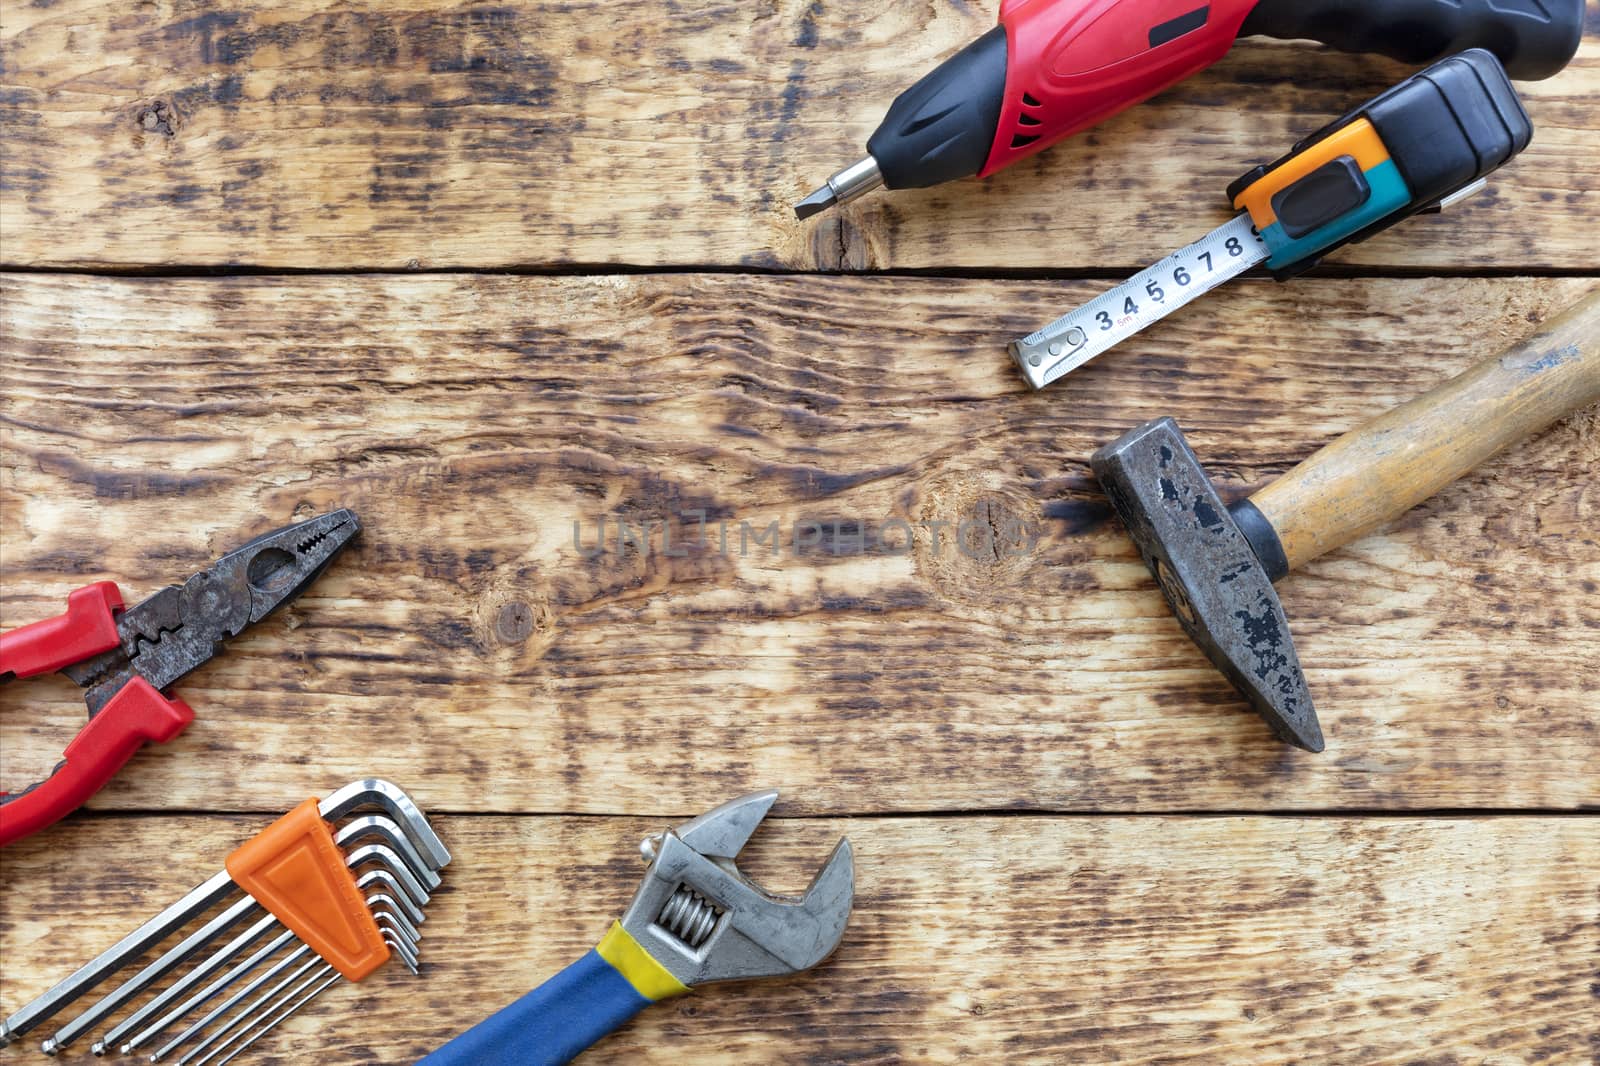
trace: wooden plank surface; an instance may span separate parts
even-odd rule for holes
[[[873,0],[656,3],[651,0],[477,4],[419,0],[234,0],[221,6],[178,0],[52,2],[8,5],[0,39],[7,149],[0,161],[0,218],[6,264],[135,266],[228,264],[321,269],[602,264],[739,266],[784,269],[1063,269],[1130,266],[1155,259],[1224,219],[1226,183],[1404,76],[1402,65],[1262,40],[1244,42],[1218,66],[1144,106],[987,182],[868,199],[810,226],[796,222],[789,207],[835,170],[857,159],[888,102],[926,69],[993,24],[994,4],[886,4]],[[1595,159],[1600,156],[1600,3],[1590,0],[1590,31],[1577,62],[1558,78],[1524,87],[1538,132],[1534,145],[1481,197],[1446,218],[1422,220],[1339,257],[1340,262],[1435,269],[1597,269]]]
[[[1578,279],[1311,281],[1298,288],[1248,283],[1211,298],[1047,394],[1027,395],[1001,343],[1089,289],[1082,283],[787,277],[105,279],[19,275],[5,279],[4,587],[17,620],[50,614],[68,586],[104,576],[140,596],[290,517],[348,504],[364,518],[363,540],[305,598],[183,684],[200,720],[182,739],[141,759],[96,804],[143,809],[260,809],[259,789],[299,781],[309,758],[336,778],[427,769],[447,810],[645,813],[768,780],[790,785],[802,810],[835,813],[992,809],[1107,810],[1593,807],[1600,796],[1600,734],[1594,719],[1600,663],[1600,432],[1592,409],[1513,449],[1389,529],[1292,575],[1281,587],[1331,745],[1318,757],[1280,746],[1182,634],[1085,468],[1092,449],[1143,419],[1173,413],[1230,494],[1260,486],[1335,435],[1525,336],[1595,282]],[[13,781],[48,766],[83,714],[76,690],[61,680],[0,688],[0,728]],[[675,544],[616,545],[618,522],[673,521]],[[778,522],[781,546],[740,541]],[[610,522],[606,549],[592,559],[600,517]],[[711,517],[705,544],[694,538],[696,509]],[[691,757],[694,775],[660,774]],[[917,527],[909,552],[895,522]]]
[[[1258,40],[1162,98],[990,181],[869,198],[804,225],[789,205],[860,151],[885,105],[920,72],[993,24],[994,3],[341,0],[18,0],[0,14],[0,535],[0,629],[56,612],[67,589],[103,577],[142,597],[267,527],[341,504],[362,514],[363,539],[301,599],[182,684],[198,721],[175,743],[142,753],[86,812],[0,856],[0,1009],[10,1011],[197,882],[269,814],[367,773],[391,776],[431,811],[456,857],[425,927],[423,982],[392,972],[332,993],[248,1061],[409,1062],[590,947],[638,885],[637,838],[756,786],[785,792],[745,866],[777,890],[801,885],[841,832],[858,848],[858,909],[836,959],[800,979],[714,988],[646,1014],[584,1063],[1595,1063],[1600,964],[1600,410],[1582,411],[1489,464],[1402,520],[1279,585],[1331,745],[1318,757],[1278,745],[1182,634],[1096,489],[1087,454],[1142,419],[1174,414],[1229,498],[1256,490],[1332,437],[1519,339],[1600,282],[1595,167],[1600,149],[1600,0],[1576,63],[1558,79],[1522,87],[1539,133],[1485,196],[1339,255],[1336,268],[1287,287],[1250,279],[1215,294],[1041,396],[1026,392],[1002,349],[1020,334],[1224,219],[1226,182],[1404,74],[1395,63]],[[61,678],[0,685],[0,787],[43,774],[82,721],[81,694]],[[618,522],[673,522],[674,544],[616,545]]]
[[[775,820],[750,844],[750,872],[775,888],[798,890],[840,834],[849,834],[858,856],[858,898],[845,944],[829,963],[802,978],[710,987],[648,1011],[581,1060],[585,1064],[1057,1062],[1587,1063],[1600,1053],[1594,1023],[1600,942],[1600,828],[1593,819],[962,817],[942,819]],[[455,856],[423,927],[421,983],[391,964],[358,989],[340,985],[250,1054],[252,1063],[407,1063],[585,952],[626,905],[640,881],[637,840],[672,823],[659,818],[445,817],[437,827]],[[80,882],[52,844],[37,838],[7,851],[6,892],[0,895],[1,998],[14,1004],[64,973],[60,923],[18,906],[14,886],[73,901],[73,945],[106,946],[129,928],[128,900],[172,901],[205,876],[259,818],[144,818],[134,842],[122,818],[83,819],[73,845],[98,859],[100,876]],[[279,803],[325,782],[310,772]],[[435,790],[425,775],[415,782],[420,796]],[[6,1061],[35,1061],[14,1049]]]

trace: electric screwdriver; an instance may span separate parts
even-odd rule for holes
[[[1557,74],[1574,57],[1584,28],[1583,0],[1209,0],[1001,0],[998,25],[941,64],[897,98],[867,144],[868,156],[839,172],[794,208],[802,220],[878,188],[921,188],[969,176],[986,177],[1145,100],[1221,59],[1241,35],[1314,40],[1344,51],[1380,54],[1419,65],[1477,46],[1495,53],[1513,79],[1538,80]]]

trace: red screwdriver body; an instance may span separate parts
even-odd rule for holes
[[[925,187],[964,177],[987,176],[1145,100],[1221,59],[1240,35],[1317,40],[1346,51],[1378,53],[1420,65],[1467,48],[1484,47],[1496,53],[1513,78],[1538,80],[1559,72],[1575,54],[1583,31],[1584,0],[1543,0],[1539,3],[1507,3],[1501,0],[1129,0],[1001,0],[998,26],[940,65],[896,99],[867,145],[869,156],[838,173],[795,208],[802,219],[882,186],[892,189]]]

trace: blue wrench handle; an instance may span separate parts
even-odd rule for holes
[[[569,1062],[658,999],[688,990],[667,976],[668,985],[649,966],[616,951],[616,937],[627,937],[618,925],[600,945],[520,999],[465,1032],[418,1062],[417,1066],[558,1066]],[[636,981],[653,994],[649,997],[638,990]],[[642,953],[629,937],[626,942]]]

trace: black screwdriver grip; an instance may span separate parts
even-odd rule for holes
[[[1539,80],[1558,74],[1574,57],[1584,30],[1585,0],[1261,0],[1241,29],[1241,36],[1259,35],[1282,39],[1310,39],[1347,52],[1380,54],[1409,63],[1424,64],[1476,46],[1494,52],[1514,80]]]
[[[996,26],[934,69],[897,97],[867,145],[888,189],[922,188],[978,174],[990,152],[1000,115],[1007,78],[1007,40],[1004,26]]]

